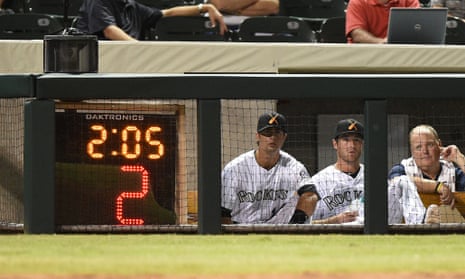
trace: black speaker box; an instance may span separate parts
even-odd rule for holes
[[[98,40],[96,36],[90,35],[46,35],[44,38],[44,62],[43,64],[45,73],[94,73],[98,72]]]

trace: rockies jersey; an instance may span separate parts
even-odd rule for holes
[[[236,223],[257,224],[261,223],[280,224],[287,224],[293,216],[298,199],[297,191],[301,185],[311,184],[310,180],[310,176],[305,166],[290,155],[284,151],[280,151],[280,158],[274,167],[269,170],[259,166],[255,158],[255,151],[252,150],[237,157],[227,164],[222,172],[222,207],[231,210],[231,220]]]
[[[407,224],[419,224],[423,223],[426,209],[422,201],[412,177],[420,177],[428,179],[432,179],[443,182],[450,186],[452,191],[458,190],[460,191],[465,188],[465,179],[463,171],[452,163],[444,160],[440,160],[441,169],[438,177],[434,178],[425,177],[421,170],[416,164],[414,159],[411,157],[401,161],[401,164],[395,165],[391,170],[388,176],[388,200],[389,204],[388,213],[388,220],[389,224],[402,223],[403,221]]]
[[[334,165],[329,166],[319,172],[312,177],[313,182],[316,186],[318,192],[321,198],[312,217],[313,220],[325,219],[336,215],[345,211],[354,210],[350,208],[352,201],[358,200],[364,196],[364,167],[361,163],[359,172],[355,178],[335,168]]]

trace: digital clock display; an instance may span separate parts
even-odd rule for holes
[[[176,163],[178,155],[179,118],[183,107],[175,105],[145,105],[77,103],[57,103],[55,116],[56,122],[56,158],[55,221],[56,225],[129,225],[174,224],[182,222],[183,208],[178,200],[179,187],[176,171]]]

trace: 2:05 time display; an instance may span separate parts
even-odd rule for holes
[[[93,132],[95,132],[95,138],[92,138],[87,144],[87,154],[93,159],[102,159],[106,156],[122,156],[127,159],[138,159],[141,155],[141,147],[143,143],[147,144],[148,148],[146,152],[147,159],[153,160],[160,159],[164,154],[164,144],[156,138],[162,131],[161,126],[149,126],[145,131],[141,131],[137,125],[127,125],[120,131],[116,128],[112,128],[109,135],[118,135],[121,143],[117,150],[111,150],[109,154],[105,154],[105,144],[108,139],[108,131],[104,125],[98,124],[90,125],[89,129]]]
[[[161,111],[155,107],[151,110],[129,109],[113,105],[109,108],[102,104],[65,104],[57,104],[56,115],[56,164],[55,215],[56,225],[127,225],[172,224],[179,223],[179,210],[176,200],[176,163],[178,143],[178,129],[179,105]]]

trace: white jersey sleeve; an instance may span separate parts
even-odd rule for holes
[[[389,207],[388,222],[389,224],[402,223],[403,218],[406,224],[422,224],[426,210],[421,200],[416,186],[410,178],[406,174],[401,176],[398,176],[388,181],[388,201]]]
[[[407,224],[420,224],[424,222],[426,209],[422,201],[412,177],[424,177],[422,171],[416,164],[414,159],[411,157],[401,161],[400,165],[402,169],[397,168],[392,178],[388,179],[388,220],[389,224],[401,223],[404,222]],[[441,166],[441,171],[438,176],[437,180],[447,183],[449,185],[455,185],[456,179],[455,170],[455,166],[453,163],[442,160],[440,160]]]

